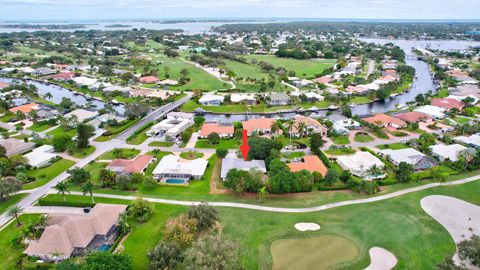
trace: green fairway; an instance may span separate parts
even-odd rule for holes
[[[67,159],[61,159],[46,167],[40,168],[27,171],[27,174],[36,178],[36,181],[23,185],[22,188],[24,190],[36,188],[42,186],[60,174],[68,169],[75,164],[75,162]]]
[[[299,239],[283,239],[277,240],[272,243],[271,250],[273,261],[273,269],[294,269],[299,270],[320,269],[327,269],[338,264],[351,261],[357,258],[359,252],[354,242],[346,238],[334,235],[323,235],[315,238]]]

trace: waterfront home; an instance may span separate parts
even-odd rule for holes
[[[73,81],[80,87],[85,86],[90,87],[98,82],[97,79],[85,77],[84,76],[81,76],[73,78]]]
[[[402,161],[412,166],[416,170],[421,170],[430,169],[434,167],[436,163],[433,159],[413,148],[406,148],[404,149],[400,149],[394,150],[390,149],[380,150],[379,153],[380,155],[385,157],[391,161],[394,165],[398,166]]]
[[[26,104],[15,107],[9,109],[10,112],[14,113],[21,112],[27,114],[35,110],[41,109],[40,108],[40,106],[38,104],[34,103],[28,103],[30,104]]]
[[[231,157],[227,157],[223,159],[222,160],[222,164],[220,177],[224,180],[226,179],[228,172],[232,169],[244,170],[246,171],[253,170],[257,170],[261,172],[266,173],[266,168],[265,161],[263,160],[254,160],[246,161],[242,158]]]
[[[245,94],[233,93],[235,94],[231,94],[230,99],[231,102],[234,103],[238,103],[242,102],[248,104],[254,104],[256,101],[255,95],[253,94]]]
[[[125,174],[140,173],[144,172],[148,165],[154,161],[154,157],[150,155],[138,155],[135,159],[131,160],[127,159],[116,159],[111,161],[106,168],[107,169],[114,172],[118,174]]]
[[[81,123],[87,120],[89,120],[97,116],[99,112],[95,111],[90,111],[83,109],[77,109],[75,110],[70,112],[65,115],[64,118],[75,118]]]
[[[337,162],[342,169],[350,171],[354,175],[362,178],[367,180],[371,180],[384,178],[386,175],[384,172],[373,175],[369,170],[374,166],[381,169],[385,166],[383,162],[375,156],[368,152],[359,151],[352,155],[343,155],[337,157]]]
[[[256,134],[264,135],[265,134],[271,134],[271,128],[273,124],[274,124],[276,120],[271,118],[253,118],[255,119],[250,119],[246,121],[242,121],[242,125],[244,130],[246,130],[249,135]]]
[[[480,99],[480,87],[477,85],[458,85],[457,87],[453,88],[449,88],[449,93],[454,95],[463,96],[467,96],[472,95],[476,97],[478,99]]]
[[[414,109],[415,112],[418,112],[429,115],[430,116],[435,119],[440,119],[445,117],[446,116],[445,111],[445,109],[441,108],[441,107],[429,105],[423,105],[425,106],[421,106]]]
[[[348,135],[350,132],[350,130],[356,130],[360,128],[361,124],[358,122],[352,119],[346,117],[342,115],[330,115],[332,116],[328,116],[328,119],[333,123],[332,127],[335,132],[341,135]]]
[[[328,170],[321,160],[320,160],[318,156],[314,155],[308,155],[303,157],[301,162],[295,162],[287,163],[287,165],[290,169],[290,171],[295,172],[301,171],[302,170],[306,170],[312,173],[316,172],[320,173],[323,177],[326,176]]]
[[[234,129],[233,125],[222,125],[218,123],[204,123],[200,131],[199,136],[201,138],[207,138],[209,134],[213,133],[217,133],[219,136],[223,138],[232,137],[234,133]]]
[[[268,104],[272,106],[284,106],[290,104],[290,97],[287,95],[283,93],[273,93],[269,95]]]
[[[463,152],[464,151],[469,151],[468,149],[473,150],[471,149],[459,144],[445,145],[441,144],[437,144],[429,147],[431,151],[433,156],[434,156],[441,162],[447,161],[451,161],[453,162],[458,160],[459,154]]]
[[[35,76],[44,76],[53,74],[57,73],[57,71],[53,69],[47,68],[39,68],[30,73]]]
[[[4,147],[6,151],[6,156],[9,157],[18,154],[24,153],[29,151],[33,149],[35,145],[33,142],[26,142],[23,140],[21,140],[13,138],[8,138],[6,139],[0,140],[0,146]]]
[[[172,112],[167,114],[167,118],[156,124],[147,132],[147,136],[152,136],[165,135],[171,138],[175,138],[176,137],[188,128],[194,124],[193,118],[194,114],[189,113],[177,112]]]
[[[66,81],[71,80],[75,78],[75,73],[73,72],[62,72],[57,74],[49,75],[42,78],[45,79],[52,79],[60,81]]]
[[[296,115],[294,118],[294,125],[291,131],[291,136],[298,137],[304,135],[315,133],[318,133],[322,135],[322,136],[326,136],[328,131],[326,127],[324,127],[321,123],[314,119],[313,118],[301,115]],[[300,127],[303,123],[304,127],[304,131],[300,132]]]
[[[423,113],[415,111],[411,112],[402,113],[398,114],[392,116],[399,119],[400,119],[408,123],[428,122],[431,122],[432,118],[430,115]]]
[[[433,98],[431,101],[431,105],[434,106],[436,106],[444,109],[447,111],[451,111],[449,110],[455,109],[459,111],[464,107],[464,104],[462,102],[455,99],[447,98]]]
[[[225,97],[223,96],[211,94],[205,94],[198,100],[199,104],[206,106],[219,106],[224,101]]]
[[[27,248],[23,253],[29,256],[41,259],[47,261],[59,261],[67,259],[71,257],[83,254],[85,251],[98,249],[105,245],[112,245],[115,241],[118,235],[118,220],[120,216],[126,209],[127,205],[97,203],[89,213],[75,214],[50,214],[48,217],[47,226],[38,240],[31,240]]]
[[[355,94],[365,94],[369,92],[371,90],[365,87],[360,86],[356,86],[350,85],[344,90],[348,93]]]
[[[188,182],[191,179],[199,180],[204,174],[208,164],[207,160],[199,158],[194,160],[181,160],[178,156],[170,154],[171,155],[164,156],[162,159],[153,171],[153,176],[162,182],[169,183],[172,182],[170,180],[183,180],[184,183]],[[177,183],[174,181],[171,183]]]
[[[396,129],[399,128],[406,126],[406,123],[402,120],[391,116],[386,114],[377,114],[373,116],[365,118],[363,120],[369,123],[377,126],[382,128],[387,127],[391,127]]]

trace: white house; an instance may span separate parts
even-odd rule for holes
[[[440,107],[429,105],[425,105],[423,106],[417,107],[414,111],[426,114],[432,116],[432,117],[438,119],[443,118],[447,115],[444,113],[445,111],[446,110]]]
[[[436,165],[434,161],[429,157],[424,154],[413,148],[407,148],[403,149],[399,149],[395,150],[389,149],[382,150],[377,153],[387,158],[394,164],[398,166],[402,161],[408,164],[412,165],[415,170],[419,170],[430,169]]]
[[[90,111],[83,109],[77,109],[67,114],[64,116],[67,120],[67,118],[76,117],[79,122],[81,123],[85,121],[86,120],[91,119],[98,115],[98,112],[96,111]]]
[[[154,177],[158,179],[163,182],[169,183],[169,180],[182,180],[187,183],[190,179],[200,180],[203,175],[208,165],[208,161],[204,159],[197,159],[189,161],[185,160],[180,161],[179,157],[174,155],[168,155],[162,158],[162,159],[152,173]]]
[[[431,151],[433,156],[437,158],[442,162],[446,161],[448,160],[453,162],[458,160],[458,155],[469,148],[459,144],[445,145],[437,144],[439,145],[436,145],[430,146]]]
[[[198,101],[201,105],[208,106],[219,106],[224,101],[225,97],[223,96],[211,94],[205,94],[207,95],[203,95]]]
[[[49,164],[50,161],[58,155],[53,154],[54,149],[53,146],[49,145],[44,145],[35,149],[31,152],[24,155],[24,156],[27,160],[29,165],[33,167],[43,167]]]
[[[257,160],[245,161],[245,160],[241,158],[231,157],[227,157],[222,160],[221,175],[221,179],[225,180],[228,173],[231,169],[247,170],[246,171],[253,169],[266,173],[266,168],[265,161],[263,160]]]
[[[185,130],[194,124],[193,119],[194,115],[189,113],[176,112],[172,112],[167,114],[167,118],[156,124],[147,132],[147,136],[155,136],[163,134],[172,138],[175,138]]]
[[[232,103],[247,102],[245,103],[251,104],[256,102],[256,99],[254,94],[245,94],[233,93],[235,94],[231,94],[230,99]]]
[[[369,152],[365,151],[365,152],[360,151],[352,155],[337,156],[337,162],[344,170],[348,170],[354,175],[363,178],[367,180],[380,179],[386,176],[385,172],[377,175],[372,175],[369,171],[374,165],[380,168],[384,168],[384,163],[379,159],[373,155]]]
[[[479,134],[475,134],[468,137],[464,136],[460,136],[453,138],[454,141],[460,143],[473,147],[478,148],[480,148],[480,136]]]

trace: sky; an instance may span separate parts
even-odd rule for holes
[[[346,18],[379,19],[474,19],[480,20],[480,0],[335,0],[167,0],[29,0],[0,0],[0,20],[81,20],[104,19],[181,18]]]

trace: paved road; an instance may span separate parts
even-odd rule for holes
[[[387,194],[361,199],[343,201],[311,207],[303,208],[291,208],[273,207],[231,202],[209,202],[210,206],[223,207],[230,207],[248,209],[271,212],[294,213],[300,213],[315,212],[334,208],[343,206],[367,203],[380,201],[427,189],[440,186],[447,186],[458,185],[480,180],[480,176],[473,176],[465,179],[444,183],[433,183],[407,189]],[[199,204],[202,202],[196,201],[187,201],[173,200],[154,198],[143,197],[143,199],[156,203],[160,203],[169,204],[190,206]],[[94,197],[112,198],[116,199],[133,200],[137,199],[137,196],[130,196],[99,193],[94,193]],[[70,192],[74,195],[84,195],[80,192]]]
[[[369,62],[368,71],[366,77],[365,75],[365,79],[367,79],[369,75],[373,73],[374,72],[375,64],[375,60],[370,59]]]
[[[156,120],[163,117],[163,116],[177,108],[191,99],[193,93],[186,93],[188,94],[184,97],[171,103],[165,105],[155,110],[149,114],[137,123],[116,137],[116,139],[121,140],[125,140],[133,134],[137,130],[148,123]]]

